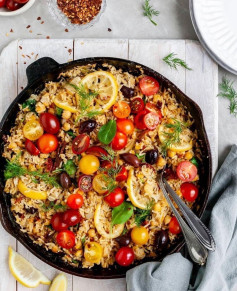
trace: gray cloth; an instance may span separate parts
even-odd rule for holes
[[[237,147],[235,144],[231,150],[225,161],[216,175],[213,182],[208,205],[203,218],[205,222],[209,222],[209,227],[212,233],[216,243],[216,252],[209,252],[208,260],[205,266],[199,268],[192,274],[195,278],[193,287],[190,282],[193,264],[179,253],[168,256],[160,263],[146,263],[128,271],[126,277],[128,291],[184,291],[188,290],[209,291],[231,291],[237,284]]]

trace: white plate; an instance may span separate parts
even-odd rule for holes
[[[237,4],[237,0],[190,0],[190,9],[192,21],[198,37],[202,44],[213,58],[223,67],[229,71],[237,75]]]

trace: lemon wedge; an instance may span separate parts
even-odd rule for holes
[[[18,190],[25,196],[29,198],[39,200],[43,200],[47,199],[47,192],[45,191],[41,191],[33,190],[27,187],[22,181],[23,180],[19,180],[18,185]]]
[[[104,226],[104,220],[106,220],[106,219],[103,215],[101,209],[102,204],[98,204],[94,215],[94,223],[97,230],[100,235],[106,238],[111,239],[118,237],[121,235],[124,229],[124,224],[118,224],[113,226],[111,232],[110,230],[107,232]]]
[[[13,250],[11,247],[8,248],[9,252],[9,267],[12,274],[17,281],[26,287],[31,288],[37,287],[40,283],[47,285],[50,285],[51,281],[46,277],[24,258]]]
[[[72,113],[76,113],[78,111],[77,108],[71,105],[67,102],[60,100],[59,96],[57,96],[53,99],[55,100],[53,101],[56,106],[67,111],[70,111]]]
[[[64,274],[60,274],[56,276],[53,281],[51,287],[50,285],[49,291],[66,291],[67,289],[67,279],[65,275]]]

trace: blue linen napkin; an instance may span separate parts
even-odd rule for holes
[[[209,252],[208,260],[205,266],[199,268],[192,275],[193,264],[179,253],[168,256],[160,263],[158,262],[146,263],[129,270],[126,275],[127,287],[127,291],[189,291],[193,290],[202,291],[231,291],[237,284],[237,146],[234,145],[222,166],[214,178],[207,208],[204,214],[203,219],[206,224],[209,220],[209,228],[212,233],[216,243],[216,252]],[[190,284],[191,275],[195,277],[194,285]]]

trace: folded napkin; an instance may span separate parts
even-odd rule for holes
[[[193,268],[193,263],[188,260],[179,253],[168,256],[160,263],[157,262],[147,263],[136,267],[127,272],[126,278],[127,284],[127,291],[184,291],[188,290],[209,291],[232,291],[235,285],[237,288],[237,146],[234,145],[222,166],[214,178],[209,199],[208,205],[203,217],[203,221],[208,224],[216,243],[216,252],[210,252],[205,266],[198,268]],[[191,275],[193,279],[193,284],[190,283]]]

